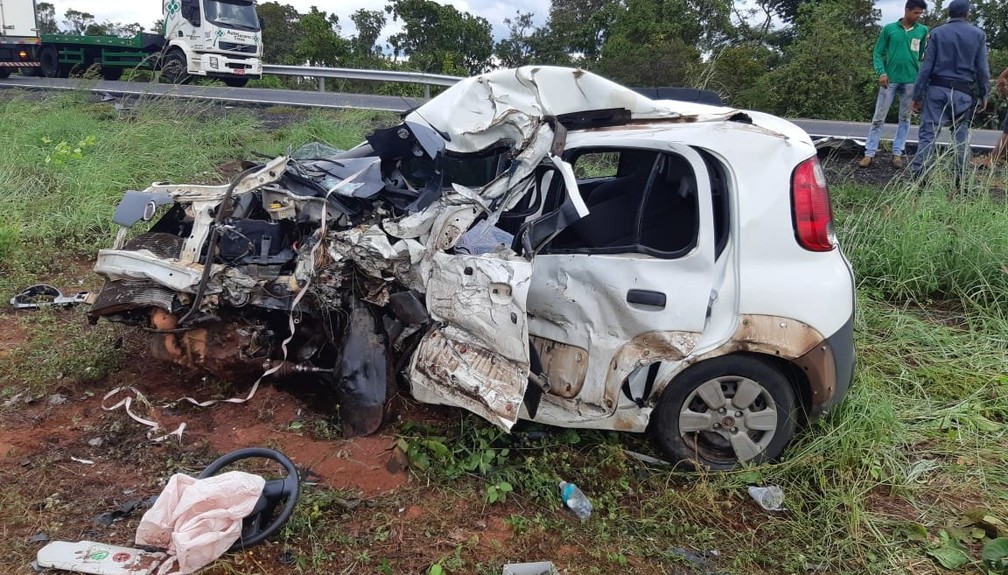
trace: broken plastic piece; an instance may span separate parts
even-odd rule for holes
[[[166,557],[165,553],[144,551],[137,549],[110,545],[89,541],[72,542],[62,541],[53,541],[38,551],[36,561],[38,567],[59,569],[73,572],[100,575],[151,575]]]
[[[156,500],[156,496],[152,496],[145,499],[143,498],[131,500],[124,503],[114,510],[108,512],[104,512],[92,518],[92,521],[104,526],[109,526],[117,520],[127,517],[137,509],[142,507],[147,508],[151,507]]]
[[[751,497],[766,511],[780,511],[784,510],[783,504],[784,496],[783,490],[779,486],[773,485],[763,487],[749,486],[748,491]]]
[[[541,562],[518,563],[506,564],[503,567],[502,575],[560,575],[553,563],[548,561]]]
[[[27,288],[10,299],[10,304],[16,309],[37,309],[43,306],[70,306],[93,301],[90,292],[79,292],[71,296],[66,296],[57,288],[48,284],[37,284]]]

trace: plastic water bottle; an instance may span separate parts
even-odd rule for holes
[[[575,484],[564,481],[560,481],[559,486],[562,502],[582,521],[586,521],[592,513],[593,507],[591,502],[579,488]]]

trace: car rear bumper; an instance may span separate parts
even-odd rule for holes
[[[856,360],[853,336],[853,316],[850,317],[840,329],[826,339],[818,346],[795,361],[805,372],[810,381],[811,395],[809,403],[809,418],[814,419],[826,413],[842,402],[852,383]]]

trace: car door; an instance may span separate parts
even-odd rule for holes
[[[584,162],[591,164],[593,154],[609,155],[597,164],[620,167],[601,183],[594,176],[591,191],[585,193],[589,214],[560,233],[535,256],[527,302],[533,368],[538,360],[547,383],[541,406],[548,414],[544,420],[561,423],[605,418],[612,414],[622,394],[642,396],[646,390],[630,390],[629,375],[659,361],[674,361],[690,355],[705,327],[713,295],[715,247],[710,178],[701,155],[686,145],[640,141],[617,147],[567,151],[579,177],[587,175]],[[629,397],[640,402],[644,397]]]
[[[529,381],[529,347],[526,303],[534,262],[510,251],[493,251],[485,253],[466,253],[457,249],[449,253],[437,252],[432,255],[423,273],[426,277],[426,307],[436,325],[422,339],[411,360],[409,370],[412,394],[421,401],[462,407],[507,430],[517,421]],[[533,175],[534,183],[519,211],[529,224],[519,235],[526,244],[541,244],[588,212],[578,196],[572,167],[551,155]],[[480,211],[470,205],[446,210],[432,225],[430,237],[454,238],[470,227]],[[547,214],[541,213],[545,189],[552,187],[555,191],[567,186],[572,188],[561,206]],[[472,230],[474,235],[482,236],[485,232]],[[523,253],[532,254],[530,246]]]

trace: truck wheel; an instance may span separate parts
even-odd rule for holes
[[[188,72],[186,59],[184,53],[178,49],[173,49],[167,53],[161,63],[161,67],[162,77],[169,82],[175,84],[183,84],[188,82],[191,78]]]
[[[757,464],[778,458],[795,433],[797,417],[796,395],[789,380],[771,363],[755,357],[743,355],[729,355],[701,363],[686,370],[674,379],[663,392],[651,417],[649,429],[657,445],[677,462],[694,469],[726,470],[735,468],[744,463]]]
[[[60,67],[58,49],[54,46],[45,46],[42,50],[39,57],[41,66],[42,76],[52,78],[65,76],[64,70]]]
[[[232,87],[244,87],[248,82],[250,78],[244,77],[229,77],[227,78],[222,78],[222,80],[227,86]]]
[[[108,67],[102,66],[101,70],[101,74],[104,80],[113,81],[117,81],[122,77],[123,73],[123,68],[117,67]]]
[[[7,78],[10,74],[10,70],[7,68],[0,68],[0,79]]]

